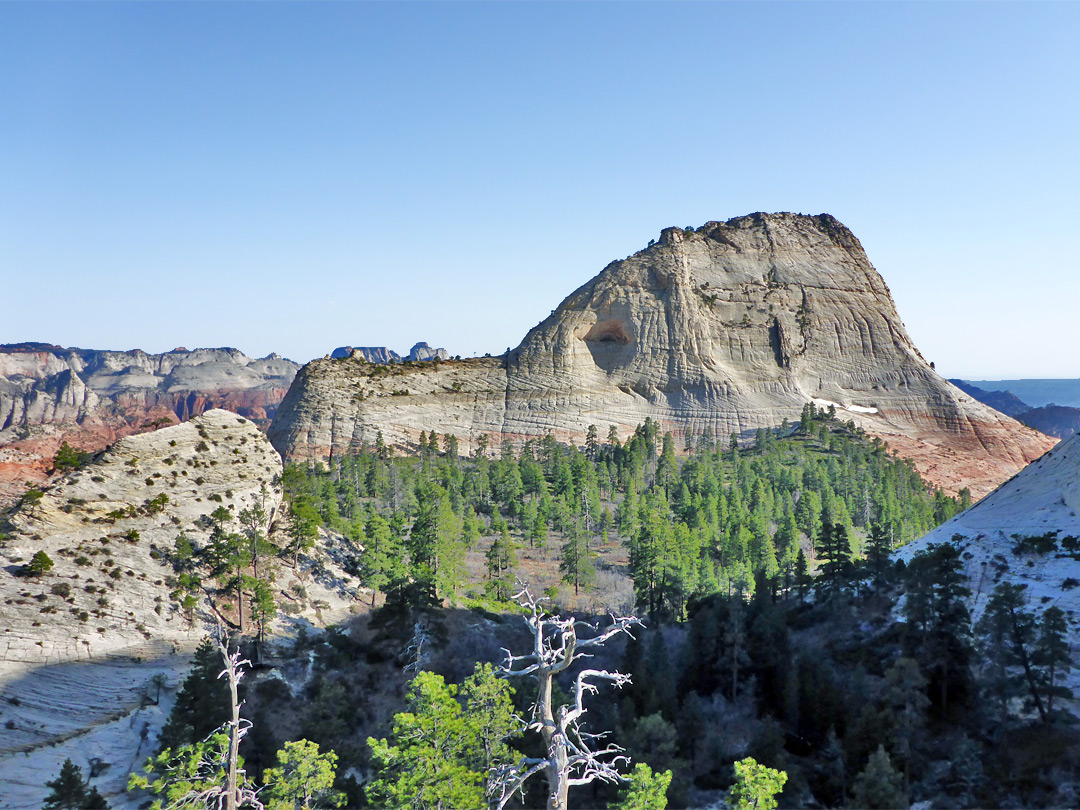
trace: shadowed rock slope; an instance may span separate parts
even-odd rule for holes
[[[968,485],[978,497],[1051,447],[1054,441],[979,403],[938,376],[911,343],[886,285],[851,232],[830,215],[755,214],[688,230],[666,228],[655,245],[611,265],[571,295],[504,357],[386,368],[355,358],[317,360],[301,369],[269,428],[270,439],[286,459],[324,458],[374,441],[379,430],[387,442],[410,446],[422,430],[456,434],[463,448],[472,448],[483,434],[495,443],[551,434],[580,444],[590,423],[597,425],[603,438],[612,423],[624,437],[648,416],[677,435],[711,430],[715,436],[742,435],[797,418],[806,402],[834,403],[842,419],[851,419],[911,459],[931,481],[953,491]]]

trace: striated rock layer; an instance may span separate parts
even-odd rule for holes
[[[300,366],[275,354],[259,359],[248,358],[236,349],[179,349],[155,356],[138,350],[123,352],[70,349],[44,344],[0,345],[0,506],[23,492],[27,483],[44,481],[56,452],[63,440],[80,449],[98,451],[119,437],[184,420],[214,408],[224,408],[244,416],[265,428]]]
[[[567,298],[507,356],[382,369],[359,358],[317,360],[301,369],[267,432],[285,459],[324,458],[374,441],[379,430],[387,441],[409,446],[422,430],[456,434],[464,450],[484,435],[494,442],[546,435],[581,443],[590,423],[606,435],[610,424],[624,437],[648,416],[676,434],[750,435],[755,429],[797,419],[806,402],[835,403],[841,419],[851,419],[911,459],[930,480],[954,491],[964,486],[981,496],[1052,446],[1054,441],[981,404],[942,379],[921,356],[905,330],[888,289],[853,234],[831,215],[756,214],[687,230],[667,228],[655,245],[611,265]]]

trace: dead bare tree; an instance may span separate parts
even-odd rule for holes
[[[251,665],[249,660],[241,660],[239,648],[233,652],[229,652],[228,639],[223,629],[219,627],[217,645],[226,667],[217,677],[227,677],[230,692],[232,717],[229,726],[229,744],[227,764],[227,771],[224,800],[226,810],[236,810],[241,806],[255,808],[262,808],[255,791],[250,788],[242,770],[239,769],[238,749],[241,740],[251,726],[250,721],[240,719],[240,704],[238,696],[238,685],[243,675],[242,665]]]
[[[596,681],[608,681],[618,688],[631,681],[631,675],[594,669],[584,669],[577,674],[572,692],[573,702],[554,710],[552,704],[553,677],[567,670],[576,660],[593,657],[583,649],[601,645],[621,632],[631,636],[631,628],[644,625],[637,617],[611,617],[611,624],[604,628],[576,619],[544,614],[541,604],[546,599],[534,597],[526,586],[519,582],[520,590],[512,599],[530,612],[526,619],[533,636],[533,653],[518,656],[503,648],[507,662],[499,669],[504,677],[533,676],[538,682],[538,695],[527,729],[540,732],[548,754],[545,758],[522,758],[517,764],[500,766],[489,773],[488,794],[492,806],[501,810],[532,776],[544,772],[548,783],[547,810],[566,810],[568,788],[598,780],[615,783],[627,781],[617,768],[618,763],[629,764],[629,759],[618,744],[602,742],[609,732],[589,733],[584,730],[584,695],[598,692]],[[579,628],[596,634],[588,638],[578,638]]]
[[[155,759],[149,760],[144,770],[150,776],[156,776],[152,784],[147,776],[131,773],[127,789],[148,788],[163,797],[152,803],[154,807],[174,810],[265,810],[256,790],[239,765],[238,750],[240,742],[252,724],[239,716],[238,684],[243,675],[242,667],[250,662],[241,659],[239,650],[230,653],[227,635],[220,624],[215,639],[225,666],[218,676],[228,679],[231,702],[231,720],[224,723],[201,742],[164,751]]]

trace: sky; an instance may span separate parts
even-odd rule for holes
[[[276,352],[303,363],[342,345],[386,345],[402,353],[420,339],[462,355],[502,352],[611,261],[635,253],[667,226],[698,225],[758,211],[829,212],[852,229],[889,285],[913,340],[944,376],[980,379],[1080,377],[1080,261],[1077,249],[1080,177],[1080,4],[1072,3],[284,3],[0,3],[0,343],[30,341],[109,349],[233,346],[254,357]]]

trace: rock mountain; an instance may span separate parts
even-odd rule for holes
[[[378,363],[396,363],[405,360],[416,362],[423,362],[437,359],[446,361],[451,355],[443,348],[433,348],[426,342],[418,342],[412,347],[407,355],[403,356],[386,347],[358,347],[346,346],[336,348],[329,356],[334,359],[345,359],[356,353],[365,360]]]
[[[854,235],[831,215],[754,214],[692,229],[666,228],[654,245],[608,267],[569,296],[515,348],[502,357],[386,367],[356,357],[316,360],[300,370],[267,433],[286,460],[320,458],[372,443],[380,430],[386,441],[406,446],[417,441],[420,430],[455,434],[466,450],[484,435],[494,444],[551,434],[581,444],[590,423],[605,437],[611,424],[624,437],[648,416],[676,434],[752,435],[755,429],[797,419],[806,402],[830,405],[910,459],[929,480],[953,491],[967,485],[979,497],[1051,447],[1054,441],[974,400],[940,377],[911,342],[886,285]]]
[[[26,481],[42,481],[62,440],[82,449],[99,450],[125,435],[187,419],[215,407],[229,409],[265,427],[300,366],[275,354],[252,360],[234,348],[177,350],[161,354],[148,354],[139,350],[120,352],[64,348],[47,344],[0,345],[0,505],[23,491]]]

